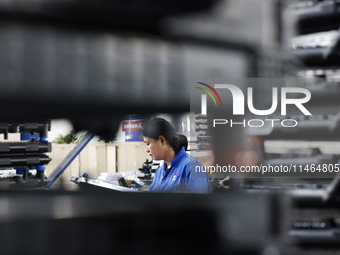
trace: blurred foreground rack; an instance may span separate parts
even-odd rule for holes
[[[280,230],[280,223],[274,219],[284,206],[277,203],[274,195],[262,195],[240,193],[236,194],[213,194],[209,195],[187,194],[121,193],[117,194],[105,192],[100,193],[32,192],[27,193],[9,192],[1,192],[0,197],[0,204],[3,209],[0,218],[0,236],[3,242],[0,248],[1,254],[7,255],[26,254],[78,254],[82,253],[91,254],[106,254],[112,251],[122,254],[194,254],[203,252],[217,254],[229,253],[234,254],[257,253],[264,249],[270,244],[270,240],[276,239]],[[17,241],[18,234],[26,236],[18,246]],[[247,209],[250,205],[254,209],[250,211]],[[34,235],[30,234],[34,228]],[[257,220],[253,222],[255,216]]]

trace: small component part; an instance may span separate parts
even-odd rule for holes
[[[121,186],[125,187],[129,187],[126,181],[125,182],[125,178],[121,177],[118,181],[120,185]]]
[[[78,177],[72,176],[70,180],[72,182],[77,183],[78,179]]]

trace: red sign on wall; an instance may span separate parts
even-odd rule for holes
[[[142,131],[143,129],[143,121],[141,120],[129,120],[127,121],[123,121],[122,124],[122,131]]]

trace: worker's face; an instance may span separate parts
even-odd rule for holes
[[[163,137],[161,137],[158,139],[157,140],[149,137],[144,137],[144,141],[146,145],[146,152],[155,160],[163,160],[163,148],[164,150],[163,143]]]

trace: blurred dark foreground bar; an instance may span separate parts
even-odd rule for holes
[[[255,254],[264,250],[266,246],[273,238],[277,237],[279,228],[277,219],[279,210],[278,200],[274,195],[245,194],[240,192],[236,194],[217,193],[208,195],[196,194],[168,194],[146,193],[133,194],[121,193],[89,193],[35,192],[1,192],[0,197],[0,238],[1,242],[0,251],[1,255],[32,254],[106,254],[110,253],[121,254],[194,254],[218,254],[248,252]]]

